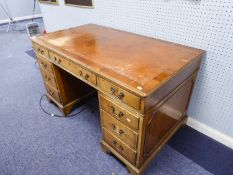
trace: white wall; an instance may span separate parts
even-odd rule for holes
[[[32,15],[33,9],[33,4],[34,0],[4,0],[0,0],[0,2],[6,9],[6,3],[8,7],[12,17],[14,18],[17,17],[29,16]],[[0,6],[0,20],[8,18]],[[40,8],[38,4],[38,2],[36,6],[35,14],[39,14],[41,13]],[[5,1],[5,3],[3,2]]]
[[[158,38],[191,46],[203,49],[207,51],[207,56],[203,61],[190,105],[188,114],[195,120],[200,122],[207,126],[233,138],[233,45],[233,0],[139,0],[94,0],[95,5],[95,9],[72,7],[64,5],[64,0],[60,0],[60,5],[56,6],[41,4],[41,6],[47,31],[53,31],[63,29],[88,23],[94,23],[108,26],[144,35]]]

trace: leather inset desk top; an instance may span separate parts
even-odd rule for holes
[[[91,24],[55,32],[49,34],[45,34],[34,39],[38,43],[65,56],[82,65],[86,66],[96,73],[100,74],[122,83],[146,95],[171,78],[188,64],[195,60],[196,61],[203,57],[204,51],[197,49],[184,46],[160,40],[142,36],[105,27]]]

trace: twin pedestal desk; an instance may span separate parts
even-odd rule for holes
[[[185,123],[187,118],[186,113],[196,76],[200,66],[201,60],[205,52],[201,50],[180,45],[156,39],[146,37],[118,30],[92,24],[41,35],[37,37],[32,38],[33,46],[35,51],[46,90],[46,94],[48,99],[56,104],[65,115],[69,114],[75,105],[83,99],[97,90],[98,94],[102,132],[102,139],[101,144],[104,151],[113,154],[123,162],[131,174],[143,174],[148,164],[177,130],[181,126]]]

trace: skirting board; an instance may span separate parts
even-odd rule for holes
[[[222,133],[202,123],[190,117],[188,117],[187,125],[198,131],[219,142],[232,149],[233,149],[233,138]]]
[[[15,21],[19,21],[31,19],[33,18],[33,15],[28,15],[30,16],[15,17],[12,19]],[[9,23],[10,20],[8,19],[1,19],[0,21],[0,25],[1,24]],[[37,18],[42,17],[42,14],[36,14],[35,13],[34,18]]]

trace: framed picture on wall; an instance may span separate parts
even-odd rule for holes
[[[39,0],[40,3],[44,3],[55,4],[59,4],[58,0]]]
[[[94,7],[93,2],[93,0],[65,0],[65,4],[68,5],[76,6],[85,7],[93,8]]]

